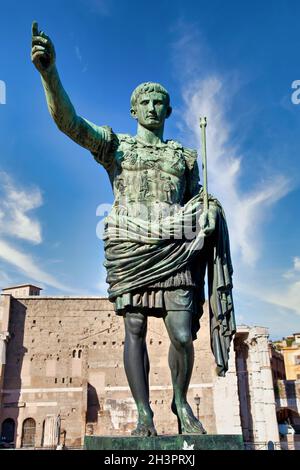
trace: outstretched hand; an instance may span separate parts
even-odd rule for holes
[[[50,38],[42,31],[38,31],[38,24],[35,20],[32,24],[32,40],[31,59],[33,63],[39,72],[42,73],[48,72],[55,64],[55,51],[54,46]]]

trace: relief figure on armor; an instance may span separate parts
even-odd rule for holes
[[[52,41],[34,22],[32,28],[32,62],[40,73],[50,114],[60,130],[78,144],[90,151],[94,159],[107,171],[115,198],[115,203],[108,217],[104,233],[105,265],[107,270],[108,294],[110,301],[114,303],[116,314],[123,316],[125,329],[124,366],[130,389],[136,404],[138,416],[136,427],[131,434],[138,436],[156,436],[155,422],[149,399],[149,361],[146,343],[147,318],[153,315],[163,320],[170,339],[169,360],[173,390],[171,409],[178,419],[178,433],[205,433],[202,423],[196,418],[187,400],[187,394],[194,363],[194,342],[198,330],[204,302],[204,278],[207,270],[211,342],[219,376],[224,376],[228,368],[228,357],[231,339],[235,331],[235,324],[231,288],[232,269],[226,220],[221,204],[210,194],[208,209],[204,209],[203,189],[200,183],[196,151],[185,147],[175,140],[164,140],[164,126],[172,111],[169,93],[161,84],[149,82],[140,85],[132,92],[130,114],[137,122],[137,132],[135,136],[115,133],[109,126],[99,126],[78,115],[61,83],[56,66],[56,56]],[[176,236],[176,230],[185,225],[196,232],[194,237]],[[145,204],[147,210],[137,211],[138,200]],[[148,230],[147,222],[155,220],[153,232]],[[119,231],[115,229],[119,221],[123,221]]]
[[[149,177],[148,172],[147,170],[144,170],[141,175],[140,184],[140,199],[143,201],[147,199],[147,198],[151,196],[150,186],[151,180]]]
[[[175,188],[173,184],[172,183],[171,178],[169,175],[164,181],[163,185],[163,189],[165,193],[165,202],[172,204],[172,193]]]

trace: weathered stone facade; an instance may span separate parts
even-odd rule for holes
[[[263,448],[269,441],[279,443],[279,436],[276,415],[276,407],[273,380],[270,362],[268,343],[268,333],[266,328],[260,327],[239,327],[235,341],[237,372],[239,384],[240,410],[244,439],[247,444],[248,448]]]
[[[283,355],[285,368],[285,375],[287,380],[300,380],[300,333],[294,333],[294,334],[273,342],[273,346]],[[283,380],[285,377],[281,377]]]
[[[292,425],[292,430],[296,431],[298,434],[293,433],[286,436],[282,436],[281,440],[283,449],[291,449],[300,450],[300,380],[278,380],[276,391],[276,400],[278,420],[281,423],[288,423]]]
[[[82,446],[84,433],[108,435],[129,434],[135,423],[136,412],[124,372],[123,361],[124,327],[122,318],[116,316],[111,303],[105,298],[19,296],[15,297],[7,293],[1,296],[0,315],[0,345],[2,349],[1,376],[1,397],[0,426],[15,425],[14,440],[17,447],[28,445],[53,447],[59,442],[70,447]],[[266,329],[241,328],[237,333],[230,357],[230,368],[225,378],[216,377],[214,359],[210,350],[208,314],[205,310],[195,348],[195,365],[189,391],[189,402],[209,433],[226,434],[243,434],[246,440],[279,441],[276,419],[275,403],[268,350]],[[170,410],[172,394],[171,377],[167,361],[169,341],[162,319],[150,318],[148,329],[148,348],[151,366],[150,377],[150,397],[157,429],[160,434],[177,433],[177,422]],[[247,345],[246,356],[242,351],[241,344]],[[201,397],[198,411],[195,396]]]
[[[276,349],[276,348],[272,342],[270,341],[268,345],[269,350],[269,354],[270,360],[273,379],[273,383],[275,388],[277,387],[277,381],[280,380],[285,380],[286,378],[285,366],[284,361],[284,357],[282,353]]]

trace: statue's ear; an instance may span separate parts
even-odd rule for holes
[[[170,105],[167,110],[166,117],[167,118],[169,118],[172,113],[172,108]]]
[[[131,108],[130,110],[131,116],[135,119],[137,119],[137,114],[135,108]]]

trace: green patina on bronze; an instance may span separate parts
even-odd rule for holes
[[[127,134],[116,134],[110,127],[96,125],[78,115],[62,85],[57,71],[54,46],[49,37],[38,29],[38,25],[34,22],[32,28],[32,60],[41,75],[49,110],[58,128],[77,143],[90,151],[97,162],[107,170],[115,198],[113,208],[106,220],[104,239],[109,299],[115,304],[116,313],[124,316],[125,332],[124,365],[131,391],[136,403],[138,412],[138,424],[132,435],[143,436],[156,436],[149,399],[149,361],[146,345],[147,317],[152,314],[163,318],[171,341],[169,359],[174,393],[171,407],[178,419],[179,433],[206,433],[201,423],[194,415],[186,398],[194,361],[193,341],[199,328],[199,321],[203,312],[204,296],[204,280],[206,269],[208,274],[211,344],[216,361],[218,375],[225,375],[228,368],[228,357],[231,339],[235,331],[235,324],[231,292],[232,286],[232,268],[226,219],[220,203],[211,195],[207,196],[200,183],[196,151],[185,147],[175,140],[164,141],[163,136],[165,120],[171,115],[170,97],[166,89],[159,84],[150,82],[139,85],[131,95],[131,116],[137,120],[137,133],[134,137]]]
[[[188,454],[198,450],[244,450],[244,445],[242,435],[166,435],[164,436],[154,437],[150,439],[139,437],[101,436],[85,436],[84,447],[87,450],[143,450],[160,450],[165,451],[180,450]]]

